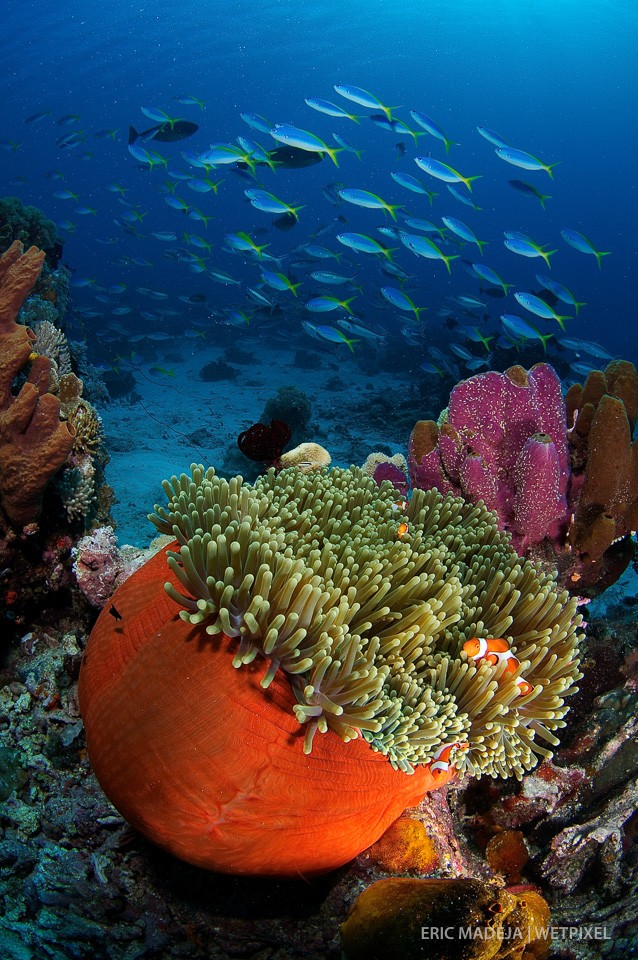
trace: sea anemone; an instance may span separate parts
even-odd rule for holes
[[[96,625],[88,644],[79,690],[90,759],[106,793],[122,813],[146,835],[188,861],[227,872],[284,874],[325,870],[341,864],[373,842],[408,805],[458,772],[519,777],[552,751],[579,674],[576,601],[557,591],[553,577],[517,555],[487,509],[434,491],[415,491],[405,511],[397,514],[397,493],[388,481],[379,486],[359,468],[302,474],[295,469],[271,470],[251,485],[193,464],[190,473],[163,483],[169,502],[150,517],[160,532],[176,537],[175,549],[157,555],[118,590]],[[507,638],[518,665],[469,660],[462,645],[475,636]],[[437,778],[433,763],[444,747],[452,747],[450,768]],[[530,692],[520,694],[522,676]]]

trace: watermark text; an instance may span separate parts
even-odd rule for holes
[[[421,927],[421,940],[519,940],[523,942],[531,942],[544,939],[561,940],[583,940],[598,941],[611,939],[611,935],[605,925],[587,924],[571,926],[554,925],[535,928],[503,927],[499,926],[491,927],[471,926]]]

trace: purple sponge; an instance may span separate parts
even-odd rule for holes
[[[472,377],[456,385],[451,392],[447,420],[439,429],[430,420],[417,423],[410,438],[408,464],[412,486],[426,489],[434,487],[445,493],[451,492],[473,502],[481,500],[499,516],[499,526],[511,534],[514,546],[520,554],[548,536],[556,542],[564,536],[569,513],[566,497],[570,474],[566,416],[559,378],[551,366],[539,363],[528,372],[516,365],[504,373],[490,372]]]

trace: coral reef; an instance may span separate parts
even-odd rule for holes
[[[31,298],[21,310],[20,317],[31,316],[35,338],[32,345],[31,358],[46,358],[49,362],[49,376],[47,392],[57,397],[60,407],[60,416],[69,426],[74,434],[71,450],[56,478],[54,487],[61,500],[65,516],[69,523],[87,529],[95,522],[108,522],[112,494],[104,481],[104,469],[109,458],[103,443],[101,420],[95,408],[83,395],[84,383],[73,371],[71,352],[65,335],[52,320],[42,319],[43,313],[60,322],[59,307],[36,296]]]
[[[130,370],[122,369],[112,370],[101,371],[101,378],[111,399],[118,399],[129,396],[135,391],[136,383],[135,377]]]
[[[35,246],[44,251],[49,266],[54,270],[57,266],[62,248],[61,242],[57,239],[55,224],[50,220],[37,208],[33,206],[24,206],[17,197],[5,197],[0,200],[0,248],[6,248],[16,241],[21,242],[25,248]]]
[[[71,358],[65,336],[50,320],[42,320],[43,314],[59,320],[60,301],[43,300],[40,294],[24,302],[42,265],[43,253],[33,248],[25,253],[17,240],[0,261],[0,612],[3,642],[19,635],[35,617],[42,616],[48,624],[57,623],[70,608],[78,612],[86,606],[76,591],[71,564],[72,538],[98,518],[108,522],[112,491],[103,481],[103,468],[108,456],[101,441],[100,420],[95,410],[82,396],[82,382],[71,370]],[[15,320],[29,316],[40,335]],[[52,283],[57,283],[57,273],[47,275]]]
[[[252,352],[240,348],[236,339],[233,343],[225,348],[223,357],[225,361],[249,367],[253,367],[257,361],[255,356]]]
[[[22,629],[43,610],[49,610],[55,622],[63,613],[65,604],[72,604],[74,583],[71,568],[70,553],[73,542],[71,537],[58,526],[47,524],[45,528],[36,524],[30,524],[18,533],[10,529],[0,535],[0,614],[2,618],[2,638],[5,642],[9,635]]]
[[[239,374],[236,368],[235,368],[221,359],[207,362],[200,370],[199,376],[202,380],[208,382],[218,382],[224,380],[236,380]]]
[[[262,423],[269,423],[272,419],[286,422],[290,427],[293,441],[298,443],[303,441],[304,434],[307,435],[308,427],[312,413],[311,401],[303,391],[294,386],[280,387],[275,396],[268,399],[259,418]]]
[[[297,369],[304,370],[317,370],[322,368],[322,362],[321,358],[317,353],[300,348],[295,351],[292,366]]]
[[[16,323],[18,310],[29,293],[41,268],[45,253],[33,247],[24,254],[21,242],[16,241],[0,260],[0,505],[9,522],[16,527],[24,526],[37,520],[41,509],[44,492],[51,479],[63,465],[71,449],[74,433],[71,425],[59,420],[59,400],[48,391],[50,360],[45,357],[37,357],[32,363],[26,379],[16,396],[11,393],[14,382],[32,356],[34,335],[30,329]]]
[[[41,271],[37,279],[31,297],[23,304],[18,318],[20,323],[35,329],[38,323],[46,321],[56,327],[60,326],[66,313],[70,298],[70,287],[71,273],[65,266],[59,265],[55,270],[51,269],[46,258]]]
[[[516,556],[485,508],[417,490],[405,514],[410,536],[397,537],[396,491],[355,469],[303,474],[294,469],[269,472],[252,486],[194,465],[191,474],[165,482],[169,508],[157,506],[151,518],[161,532],[178,537],[175,549],[159,553],[114,594],[113,602],[127,627],[105,609],[91,635],[79,690],[92,764],[107,794],[128,819],[152,839],[190,861],[230,872],[318,872],[345,862],[379,836],[383,828],[425,791],[445,783],[458,771],[518,777],[551,751],[579,674],[577,652],[579,619],[574,600],[556,592],[552,578]],[[462,647],[476,633],[508,637],[518,666],[470,661]],[[253,841],[257,823],[250,796],[259,782],[259,821],[272,824],[257,846]],[[197,779],[197,807],[183,801]],[[171,776],[157,780],[158,764],[171,766]],[[211,810],[216,810],[214,832],[207,825]],[[520,694],[521,671],[530,692]],[[207,694],[207,683],[215,683],[215,697]],[[176,621],[174,602],[183,608]],[[150,705],[163,703],[161,715]]]
[[[20,309],[20,302],[34,285],[32,280],[20,288],[19,299],[4,286],[0,295],[9,298],[5,304],[4,337],[6,355],[3,389],[5,452],[8,438],[13,434],[13,444],[16,448],[21,438],[22,449],[13,453],[14,464],[6,469],[7,481],[18,487],[21,500],[33,499],[33,505],[22,505],[19,515],[11,501],[16,494],[0,495],[8,520],[14,524],[35,521],[41,510],[42,497],[54,473],[58,473],[56,485],[68,521],[88,526],[99,513],[106,520],[103,505],[108,512],[108,501],[103,480],[103,468],[108,459],[101,442],[101,421],[94,407],[82,397],[83,383],[73,372],[70,351],[65,335],[52,321],[59,320],[61,305],[42,299],[42,294],[31,298]],[[7,393],[28,359],[31,369],[21,390],[23,417],[28,417],[29,404],[36,403],[29,428],[27,419],[20,431],[16,431],[15,412],[19,408]],[[40,438],[29,438],[39,420],[42,431],[48,422],[48,445],[43,444]],[[20,350],[12,359],[7,337],[14,332],[14,352],[17,344],[16,335],[21,333]],[[33,456],[32,446],[45,461],[46,471],[40,466],[26,464]],[[20,470],[32,483],[40,486],[37,496],[29,492],[29,483],[20,479]],[[19,247],[15,246],[6,254],[6,271],[10,268]],[[14,323],[19,307],[21,319],[28,319],[34,329]],[[11,269],[17,270],[28,263],[29,254],[24,254]],[[38,388],[39,398],[32,391],[30,400],[27,386],[31,381]]]
[[[562,934],[560,957],[573,958],[631,955],[638,945],[638,850],[635,827],[638,792],[638,763],[636,705],[638,701],[638,681],[631,665],[635,658],[636,630],[635,614],[628,615],[624,623],[606,620],[604,632],[617,631],[616,647],[624,651],[613,669],[606,672],[603,692],[597,692],[597,685],[584,683],[575,701],[569,733],[552,762],[546,761],[519,784],[506,783],[501,790],[483,781],[470,784],[457,795],[458,832],[465,826],[479,838],[482,832],[492,835],[485,850],[491,865],[506,877],[515,865],[507,851],[495,861],[492,853],[500,838],[522,834],[530,857],[525,864],[519,838],[520,865],[529,880],[543,889],[552,907],[553,922]],[[606,642],[598,625],[590,637],[586,660],[606,657]]]
[[[89,362],[87,356],[87,345],[82,341],[74,340],[69,343],[69,349],[72,359],[73,369],[82,382],[82,396],[98,407],[102,407],[110,402],[111,397],[105,382],[105,375],[116,371],[105,370]]]
[[[512,795],[492,804],[489,815],[495,824],[514,826],[526,831],[533,843],[541,835],[545,841],[545,852],[532,861],[532,876],[545,878],[554,889],[566,894],[582,891],[597,875],[605,878],[605,901],[614,900],[627,885],[630,875],[624,860],[627,853],[632,854],[630,861],[636,866],[634,828],[635,802],[638,791],[638,719],[635,712],[638,686],[633,679],[596,699],[586,730],[562,752],[562,762],[570,765],[557,767],[546,762]]]

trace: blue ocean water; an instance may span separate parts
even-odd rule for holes
[[[637,197],[635,184],[638,10],[631,0],[612,2],[477,0],[367,0],[259,3],[255,0],[124,3],[8,2],[0,49],[3,65],[0,87],[3,105],[0,192],[37,206],[57,223],[74,280],[69,333],[88,339],[92,360],[115,366],[124,355],[157,367],[163,358],[141,347],[147,333],[164,334],[176,346],[192,338],[203,361],[209,347],[243,345],[316,349],[336,362],[346,383],[374,370],[378,385],[400,392],[407,381],[439,377],[421,367],[431,363],[454,382],[476,369],[452,345],[501,370],[520,357],[513,343],[490,355],[463,330],[477,326],[485,336],[502,336],[501,313],[517,314],[553,337],[547,352],[567,382],[584,376],[572,363],[595,367],[606,362],[586,351],[558,345],[558,337],[597,343],[613,356],[638,360],[635,330]],[[333,133],[347,138],[361,156],[347,150],[302,169],[257,167],[255,177],[227,164],[210,171],[219,192],[197,192],[192,181],[206,176],[191,160],[213,145],[249,136],[269,151],[278,145],[269,134],[249,127],[240,114],[257,113],[271,123],[290,123],[336,147]],[[449,232],[431,235],[452,264],[415,256],[395,237],[377,228],[405,228],[402,212],[442,227],[442,217],[456,217],[488,244],[483,252]],[[556,322],[527,313],[512,297],[516,291],[543,293],[537,273],[558,281],[586,304],[562,332]],[[403,284],[380,270],[387,257],[352,251],[335,239],[343,232],[362,233],[393,249],[392,260],[409,276],[402,289],[426,312],[422,321],[389,305],[379,288]],[[330,326],[332,339],[351,336],[336,320],[344,311],[313,314],[303,304],[321,295],[356,298],[351,306],[361,326],[385,337],[381,347],[359,333],[353,352],[346,343],[311,337],[301,321]],[[137,141],[166,160],[151,169],[128,151],[128,127],[143,131],[157,124],[141,110],[197,123],[197,134],[179,142]],[[289,204],[303,205],[293,229],[280,230],[275,216],[252,207],[243,191],[256,185]],[[482,125],[555,169],[523,170],[502,160],[476,127]],[[384,112],[348,100],[333,89],[342,83],[366,89],[409,130],[383,129],[368,118]],[[462,183],[454,184],[470,206],[448,193],[447,184],[416,167],[415,156],[430,156],[474,180],[471,193]],[[340,202],[336,189],[360,188],[404,207],[396,226],[387,212]],[[519,256],[504,247],[504,231],[520,231],[552,254],[550,261]],[[597,249],[611,252],[601,263],[566,244],[559,233],[566,227],[586,235]],[[505,298],[469,270],[468,262],[485,262],[513,287]],[[261,265],[302,283],[298,297],[262,285]],[[229,249],[226,234],[246,231],[273,261]],[[449,150],[411,118],[411,109],[430,116],[455,143]],[[332,101],[361,120],[331,117],[305,105],[309,97]],[[354,276],[356,285],[328,286],[309,277],[319,269]],[[408,191],[392,180],[391,172],[416,176],[435,197]],[[544,203],[511,187],[509,180],[525,181],[550,198]],[[304,248],[317,242],[340,258],[312,259]],[[525,362],[544,358],[541,344],[528,341]],[[250,287],[266,296],[275,309],[254,304]],[[572,308],[549,298],[559,313],[574,317]],[[166,196],[183,200],[184,211],[168,206]],[[210,271],[224,272],[237,282],[223,282]],[[479,307],[458,300],[458,296],[477,298]],[[55,198],[67,189],[79,198]]]

